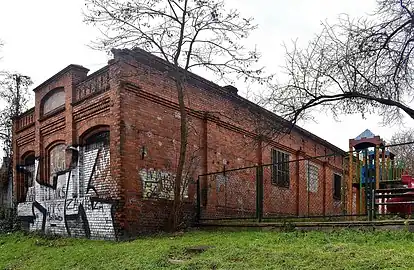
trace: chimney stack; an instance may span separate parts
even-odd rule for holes
[[[238,91],[239,90],[235,87],[231,85],[227,85],[227,86],[222,87],[230,93],[230,94],[237,95]]]

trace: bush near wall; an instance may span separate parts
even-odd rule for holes
[[[0,208],[0,233],[4,233],[18,231],[20,228],[16,210],[11,208]]]

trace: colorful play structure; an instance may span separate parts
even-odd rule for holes
[[[347,213],[367,215],[370,220],[376,215],[387,214],[394,214],[402,216],[406,216],[411,214],[414,203],[414,180],[411,176],[406,174],[403,162],[398,159],[386,146],[384,141],[367,129],[354,139],[349,139],[349,161],[348,176],[347,193],[352,195],[347,197]]]

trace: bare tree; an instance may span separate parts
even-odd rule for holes
[[[25,110],[27,109],[27,104],[30,98],[28,88],[32,83],[31,78],[22,74],[9,72],[0,70],[0,101],[2,109],[0,109],[0,140],[3,144],[3,148],[6,157],[10,157],[12,152],[11,140],[12,130],[12,122],[13,118],[21,114]],[[3,42],[0,38],[0,48],[4,46]]]
[[[396,145],[389,149],[394,155],[395,153],[396,160],[401,161],[404,165],[404,169],[409,175],[414,176],[414,143],[410,143],[414,141],[414,129],[409,129],[403,131],[397,132],[393,135],[390,141],[390,145]]]
[[[412,101],[414,71],[413,67],[414,35],[414,2],[409,0],[377,0],[377,9],[374,14],[364,18],[353,19],[346,15],[341,15],[336,24],[322,23],[322,31],[304,48],[300,48],[295,41],[291,47],[286,46],[286,61],[285,70],[288,76],[287,84],[277,86],[273,85],[269,101],[273,105],[273,109],[295,123],[299,118],[308,116],[311,109],[325,109],[331,111],[334,115],[341,114],[362,113],[362,115],[375,112],[383,116],[385,122],[400,120],[404,111],[409,117],[414,118],[414,109],[409,106]]]
[[[3,161],[2,168],[5,169],[2,173],[6,173],[4,176],[9,182],[12,177],[12,124],[13,118],[21,114],[25,110],[27,109],[27,103],[29,99],[28,87],[33,83],[30,78],[21,74],[4,71],[0,70],[0,143],[2,144],[5,158]],[[0,39],[0,50],[4,43]],[[0,189],[3,184],[0,180]]]
[[[29,77],[19,74],[11,74],[3,71],[0,75],[0,102],[1,106],[0,113],[0,142],[3,146],[4,155],[5,159],[3,161],[2,168],[6,169],[1,173],[5,173],[4,177],[9,181],[12,179],[12,122],[14,118],[22,113],[26,109],[29,98],[28,87],[33,83]],[[2,183],[0,183],[1,188]]]
[[[12,122],[13,118],[21,114],[25,110],[27,109],[27,104],[29,100],[29,94],[28,89],[32,82],[30,77],[19,74],[12,74],[5,72],[2,77],[4,78],[0,81],[0,101],[4,104],[2,109],[0,111],[0,139],[3,144],[3,148],[6,157],[11,157],[12,151],[11,137],[12,135]]]
[[[252,18],[243,18],[237,10],[226,10],[223,0],[133,0],[129,1],[115,0],[86,0],[85,21],[99,28],[103,38],[93,45],[98,49],[107,50],[116,47],[140,48],[160,57],[172,65],[174,69],[174,78],[180,111],[180,150],[174,190],[173,215],[172,226],[175,230],[179,224],[181,203],[180,195],[182,191],[183,173],[186,161],[188,134],[187,114],[185,108],[185,85],[187,72],[200,67],[211,71],[220,79],[242,78],[263,83],[269,78],[262,75],[262,68],[254,68],[261,55],[255,49],[249,50],[243,46],[241,41],[249,36],[250,32],[256,29]]]

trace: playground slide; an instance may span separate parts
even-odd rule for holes
[[[408,215],[412,213],[412,210],[413,204],[412,204],[408,202],[414,202],[414,191],[410,191],[408,192],[404,192],[401,197],[396,197],[388,199],[387,202],[391,203],[395,203],[397,204],[393,204],[387,205],[387,212],[397,214],[404,214]],[[401,180],[402,178],[402,183],[408,187],[406,188],[414,188],[414,180],[411,176],[407,175],[402,175]]]

